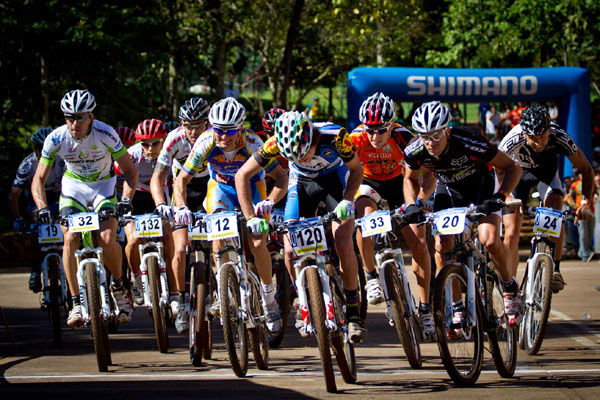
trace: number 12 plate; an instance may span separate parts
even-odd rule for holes
[[[549,208],[537,207],[533,231],[535,233],[539,233],[546,234],[553,237],[559,237],[561,232],[562,224],[562,215],[561,211],[556,210]]]
[[[238,236],[237,213],[233,211],[228,211],[207,215],[208,240],[224,239]]]

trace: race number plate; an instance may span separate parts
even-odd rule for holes
[[[229,211],[207,215],[208,240],[214,240],[230,238],[238,236],[237,213],[233,211]]]
[[[70,215],[68,220],[69,226],[70,231],[74,233],[79,232],[92,231],[99,230],[99,218],[97,213],[91,212],[86,212],[84,213],[79,213]]]
[[[327,246],[325,232],[324,228],[322,224],[310,224],[310,222],[316,219],[308,219],[306,224],[302,223],[290,227],[289,234],[290,242],[296,256],[301,256],[308,253],[313,253],[319,251],[323,251],[327,250]]]
[[[116,233],[116,240],[119,242],[124,242],[125,240],[126,235],[125,234],[124,228],[122,225],[118,225]]]
[[[162,226],[162,221],[160,216],[155,214],[143,214],[145,215],[135,216],[135,231],[138,238],[145,237],[145,238],[154,237],[162,237],[163,233]]]
[[[467,210],[466,208],[452,208],[440,211],[435,213],[433,235],[446,235],[459,234],[463,232],[465,227],[465,221]]]
[[[273,209],[272,213],[271,214],[271,223],[274,224],[279,224],[283,223],[284,219],[284,210],[280,209]]]
[[[53,224],[40,224],[38,227],[38,243],[42,244],[47,243],[62,243],[64,240],[63,234],[59,224],[55,223]]]
[[[533,231],[535,233],[539,233],[546,234],[553,237],[559,237],[561,232],[562,224],[562,215],[561,211],[556,210],[549,208],[538,207],[536,210],[536,213]]]
[[[188,225],[188,238],[191,240],[207,240],[208,238],[207,228],[205,222],[206,218],[206,214],[202,213],[195,213],[195,218],[198,223],[197,225],[191,225],[193,224]]]
[[[392,229],[391,219],[389,211],[385,210],[381,210],[372,213],[366,216],[361,219],[361,231],[363,237],[367,237],[386,232],[391,231]]]

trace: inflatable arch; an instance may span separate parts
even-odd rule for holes
[[[591,161],[592,149],[591,107],[589,77],[586,69],[571,67],[500,69],[444,69],[387,67],[383,68],[371,67],[360,67],[349,72],[347,97],[348,105],[348,127],[352,129],[360,123],[358,119],[359,109],[362,101],[375,92],[380,91],[399,102],[419,102],[435,100],[477,103],[482,102],[555,101],[560,109],[558,122],[571,136],[587,157]],[[572,175],[572,167],[568,159],[563,169],[566,175]]]

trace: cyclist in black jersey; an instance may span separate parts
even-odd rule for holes
[[[564,194],[562,188],[562,184],[559,174],[559,161],[561,154],[567,157],[574,167],[582,172],[582,201],[576,211],[577,219],[585,220],[592,217],[583,210],[591,211],[591,205],[594,187],[594,172],[588,160],[569,135],[556,124],[550,122],[550,118],[545,106],[534,104],[523,111],[520,121],[504,138],[500,143],[499,148],[513,158],[523,169],[523,173],[518,184],[512,193],[512,197],[520,199],[526,207],[532,187],[536,186],[545,207],[562,210]],[[517,273],[518,261],[518,245],[522,220],[522,213],[512,212],[504,215],[505,235],[504,242],[511,250],[513,257],[511,265],[513,275]],[[564,228],[557,242],[554,256],[555,268],[552,285],[552,291],[557,292],[564,288],[565,283],[560,271],[560,262],[563,250],[564,234]]]
[[[407,206],[406,215],[410,222],[417,222],[422,219],[422,210],[415,204],[421,185],[419,181],[419,170],[427,175],[432,173],[437,177],[438,181],[434,194],[434,212],[454,207],[466,207],[472,204],[481,205],[488,216],[480,218],[478,227],[479,239],[489,252],[495,267],[499,271],[504,287],[504,306],[511,326],[517,325],[521,315],[521,301],[518,295],[518,286],[511,272],[509,250],[500,238],[500,222],[499,211],[503,208],[499,200],[504,201],[511,190],[516,186],[522,169],[513,160],[482,136],[463,127],[449,127],[450,113],[449,109],[437,101],[422,104],[414,114],[412,120],[413,129],[419,133],[408,145],[405,150],[405,160],[408,167],[404,182],[404,193]],[[435,237],[436,263],[438,270],[444,265],[446,252],[453,247],[453,237],[449,235]],[[500,170],[505,174],[499,189],[494,170]],[[463,315],[460,305],[455,310],[457,318]]]

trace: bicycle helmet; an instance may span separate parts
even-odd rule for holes
[[[147,119],[139,123],[137,127],[135,137],[137,140],[156,139],[164,138],[167,133],[166,127],[162,123],[159,119]]]
[[[128,147],[136,143],[135,131],[129,127],[121,126],[117,128],[117,133],[123,144],[127,147]]]
[[[275,134],[277,141],[277,146],[282,156],[292,162],[296,162],[303,158],[308,152],[312,143],[313,133],[313,124],[306,114],[295,111],[289,111],[280,116],[276,121],[275,126]]]
[[[229,129],[238,127],[242,125],[245,119],[246,115],[244,106],[233,97],[229,97],[216,102],[211,108],[209,114],[209,121],[212,126],[222,129]]]
[[[33,133],[31,137],[31,141],[34,147],[41,148],[43,147],[46,137],[52,132],[52,128],[47,127],[43,127],[38,129]]]
[[[185,101],[183,105],[180,107],[178,116],[181,120],[193,122],[205,119],[208,117],[210,107],[207,101],[203,99],[198,97],[194,97],[189,99]]]
[[[550,119],[546,108],[539,104],[535,104],[526,108],[522,113],[520,120],[520,125],[524,133],[529,136],[533,136],[542,135],[550,126]]]
[[[179,122],[175,121],[167,121],[169,122],[164,122],[163,124],[166,128],[168,133],[176,129],[181,125]]]
[[[92,112],[96,106],[95,98],[88,90],[84,90],[76,89],[78,90],[73,90],[65,94],[61,102],[61,109],[64,114],[74,114],[81,113]]]
[[[270,132],[274,131],[275,126],[275,122],[279,117],[285,113],[285,110],[284,110],[280,108],[272,108],[264,114],[262,121],[262,125],[264,130],[266,131],[270,131]]]
[[[450,113],[449,108],[437,101],[431,101],[423,104],[417,109],[412,118],[412,126],[415,131],[419,133],[424,133],[441,129],[446,127],[449,125],[450,117]]]
[[[360,107],[359,118],[363,125],[368,126],[378,126],[387,124],[392,121],[395,113],[395,109],[392,101],[381,92],[377,92],[365,100]]]

